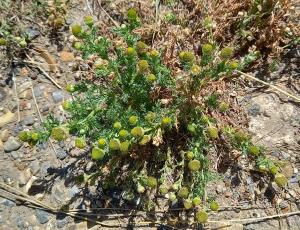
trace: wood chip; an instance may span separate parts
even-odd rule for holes
[[[60,53],[60,57],[63,62],[70,62],[74,61],[75,58],[73,53],[65,51],[63,51]]]

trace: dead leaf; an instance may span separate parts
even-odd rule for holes
[[[9,111],[4,114],[5,115],[0,116],[0,128],[1,128],[5,125],[14,121],[15,119],[15,114]]]

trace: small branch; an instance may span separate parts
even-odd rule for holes
[[[13,72],[13,76],[12,78],[14,86],[15,95],[17,103],[17,121],[19,124],[20,120],[20,101],[18,95],[16,82],[16,78],[14,73]]]
[[[300,97],[293,95],[283,90],[278,87],[266,82],[256,78],[248,74],[242,72],[238,70],[236,70],[236,72],[241,74],[252,80],[259,82],[279,92],[280,92],[285,95],[298,101],[299,103],[300,101]]]

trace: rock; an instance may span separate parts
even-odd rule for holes
[[[225,197],[228,198],[229,198],[233,195],[231,191],[226,191],[225,193]]]
[[[286,209],[289,205],[288,202],[284,201],[282,201],[279,203],[279,207],[282,209]]]
[[[63,101],[64,97],[63,92],[60,90],[56,90],[58,91],[54,91],[52,94],[53,101],[56,103]]]
[[[260,108],[259,104],[253,104],[248,110],[248,114],[254,117],[255,117],[260,114]]]
[[[7,129],[3,130],[0,134],[0,140],[4,142],[6,142],[8,140],[10,133],[9,135],[9,131],[10,130]]]
[[[86,167],[86,171],[90,171],[92,168],[94,164],[91,160],[90,162],[87,163]]]
[[[72,199],[75,195],[76,197],[76,194],[80,193],[80,192],[79,188],[75,185],[71,187],[68,192],[69,198]]]
[[[34,87],[34,93],[35,97],[39,97],[43,95],[43,90],[46,88],[42,85],[38,85]]]
[[[65,51],[63,51],[60,53],[60,57],[63,62],[70,62],[74,61],[75,58],[73,53]]]
[[[0,205],[3,205],[8,207],[12,207],[16,206],[16,203],[10,200],[4,198],[0,198]]]
[[[10,151],[10,156],[15,160],[19,159],[20,157],[19,153],[16,151],[12,151],[11,153]]]
[[[36,210],[36,214],[37,220],[38,220],[40,224],[44,224],[48,222],[50,217],[49,218],[49,213],[48,213],[45,211],[38,209]]]
[[[3,126],[12,122],[15,121],[15,114],[9,111],[6,112],[6,113],[0,116],[0,128],[4,127]]]
[[[29,180],[31,176],[31,173],[29,168],[27,169],[23,172],[19,173],[19,175],[18,179],[19,185],[24,186]]]
[[[39,162],[36,160],[34,161],[32,161],[30,165],[31,173],[34,175],[36,175],[40,170]]]
[[[219,195],[220,194],[224,193],[225,188],[223,188],[225,187],[219,184],[216,186],[216,191]]]
[[[27,34],[27,38],[30,42],[31,41],[35,39],[41,35],[40,31],[37,29],[31,27],[27,27],[25,30],[26,36]]]
[[[282,168],[282,174],[286,176],[287,178],[291,178],[293,176],[294,170],[292,165],[288,164]]]
[[[72,218],[68,216],[63,215],[59,215],[57,219],[58,219],[57,222],[57,228],[63,228],[69,223],[72,221]]]
[[[52,190],[51,198],[58,203],[60,203],[65,200],[64,189],[63,187],[58,184],[54,186]]]
[[[6,98],[7,94],[1,87],[0,89],[0,102],[4,101]]]
[[[61,160],[65,159],[67,156],[67,155],[66,151],[60,148],[60,149],[57,150],[56,153],[57,158]]]
[[[4,150],[5,152],[9,152],[14,151],[19,149],[22,145],[19,141],[16,140],[16,138],[11,136],[12,137],[9,137],[7,141],[4,144]]]
[[[23,124],[29,126],[33,125],[34,123],[34,117],[30,115],[30,116],[25,117],[23,120]]]

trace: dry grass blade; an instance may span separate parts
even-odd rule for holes
[[[261,83],[285,95],[298,101],[299,103],[300,101],[300,97],[293,95],[283,90],[278,87],[266,82],[256,78],[250,75],[237,70],[236,72],[237,72],[245,76],[250,79]]]

